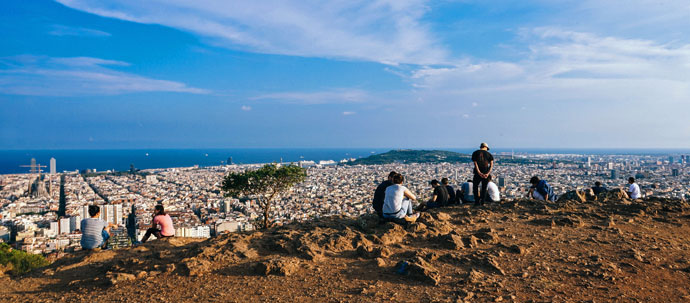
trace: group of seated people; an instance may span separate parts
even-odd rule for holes
[[[554,192],[552,187],[545,180],[541,180],[536,175],[530,179],[531,186],[528,192],[527,197],[531,199],[542,200],[555,201],[559,198]],[[639,185],[635,182],[635,178],[631,177],[628,180],[628,189],[625,191],[629,198],[634,200],[641,198],[641,193]],[[602,193],[608,192],[608,189],[600,182],[596,180],[595,186],[591,188],[591,194],[597,196]]]
[[[387,219],[404,219],[411,222],[415,221],[419,214],[414,212],[415,208],[412,204],[413,201],[417,201],[417,197],[406,187],[402,185],[405,179],[403,175],[396,172],[390,172],[386,180],[381,183],[376,189],[374,194],[373,205],[374,209],[380,218]],[[461,189],[456,191],[450,186],[448,178],[443,178],[440,182],[435,179],[429,182],[433,190],[432,197],[426,202],[421,202],[416,209],[418,211],[424,211],[433,208],[442,207],[455,204],[462,204],[473,203],[475,199],[473,192],[473,186],[470,180],[462,185]],[[495,183],[491,182],[491,176],[489,176],[488,195],[487,200],[497,203],[500,199],[500,193]]]
[[[88,205],[88,212],[90,218],[83,219],[80,223],[80,228],[82,233],[81,244],[82,249],[87,250],[91,250],[101,248],[105,248],[108,240],[111,234],[110,229],[119,227],[118,225],[110,223],[100,219],[100,207],[96,205]],[[146,232],[140,243],[144,243],[153,235],[157,238],[173,237],[175,233],[171,217],[166,213],[162,205],[156,205],[153,212],[152,225]]]

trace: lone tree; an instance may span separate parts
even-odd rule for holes
[[[221,189],[225,192],[225,197],[252,197],[257,199],[258,205],[263,209],[263,228],[269,228],[269,215],[273,199],[288,191],[292,186],[305,180],[306,174],[306,170],[298,166],[291,165],[278,167],[276,164],[268,164],[258,169],[237,173],[231,172],[224,178]]]

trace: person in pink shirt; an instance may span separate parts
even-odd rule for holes
[[[141,243],[145,243],[152,234],[158,239],[166,237],[173,237],[175,233],[171,217],[165,213],[163,205],[156,205],[154,209],[152,224],[152,227],[148,229],[143,238]]]

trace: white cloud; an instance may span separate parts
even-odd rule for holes
[[[168,0],[137,1],[133,0],[113,1],[58,0],[61,4],[97,15],[148,24],[158,24],[192,32],[207,38],[213,43],[225,47],[263,53],[315,57],[337,58],[372,61],[395,65],[400,63],[421,64],[436,64],[445,62],[447,53],[433,37],[428,26],[420,21],[428,9],[424,0],[373,0],[331,1],[303,0],[299,1],[243,1],[209,0],[196,1]]]
[[[353,115],[357,113],[353,111],[352,111],[344,111],[342,114],[346,116]]]
[[[252,109],[252,107],[251,106],[243,105],[242,107],[241,105],[241,110],[246,111],[251,111]]]
[[[112,95],[141,92],[179,92],[201,94],[209,93],[205,89],[189,87],[183,83],[165,80],[152,79],[129,73],[114,70],[106,66],[130,66],[125,62],[86,57],[57,58],[42,56],[24,55],[20,56],[0,58],[0,91],[4,94],[44,96],[76,96],[99,95]]]
[[[52,26],[52,30],[47,33],[56,36],[73,36],[94,37],[108,37],[112,35],[110,33],[94,29],[77,27],[73,27],[62,25],[57,24]]]
[[[296,104],[321,104],[344,103],[359,103],[367,101],[371,96],[365,91],[357,89],[334,89],[336,90],[331,90],[315,92],[282,92],[259,95],[252,98],[254,100],[272,100],[280,102]]]

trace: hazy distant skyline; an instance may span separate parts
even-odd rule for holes
[[[132,1],[5,1],[0,6],[0,149],[319,147],[465,148],[484,141],[501,148],[690,148],[690,4],[686,1],[598,1],[594,0],[460,1]]]

